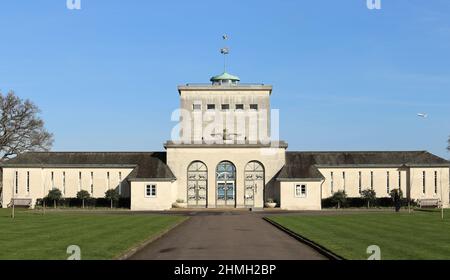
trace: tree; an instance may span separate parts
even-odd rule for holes
[[[111,189],[105,192],[105,198],[111,201],[111,210],[113,207],[113,202],[117,202],[119,200],[120,196],[118,192],[114,189]]]
[[[376,200],[376,192],[374,190],[370,189],[366,189],[361,192],[361,196],[367,203],[367,208],[370,208],[370,204],[374,205],[374,203]]]
[[[21,99],[12,92],[9,92],[5,97],[0,91],[0,159],[2,161],[28,151],[48,151],[51,147],[53,143],[53,135],[44,128],[44,121],[38,115],[40,112],[39,108],[30,101]]]
[[[48,199],[53,201],[54,203],[54,208],[56,208],[56,205],[57,201],[61,200],[62,196],[62,194],[60,190],[56,188],[51,190],[50,190],[47,196]]]
[[[401,189],[392,189],[389,194],[392,199],[394,199],[396,196],[397,193],[399,197],[401,200],[403,197],[403,193]]]
[[[448,144],[447,149],[450,153],[450,137],[449,135]]]
[[[393,189],[390,191],[390,195],[393,201],[396,213],[397,211],[398,213],[401,207],[401,201],[403,197],[403,194],[401,189]]]
[[[335,204],[339,210],[340,207],[345,205],[347,200],[347,196],[345,191],[336,191],[331,198],[331,201]]]
[[[88,200],[90,198],[90,194],[89,192],[85,190],[82,190],[78,192],[76,196],[78,199],[82,200],[82,208],[86,207],[85,206],[85,200]]]

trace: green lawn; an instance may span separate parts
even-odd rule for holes
[[[164,215],[146,215],[142,214],[136,215],[115,213],[103,214],[92,212],[83,213],[57,212],[48,212],[44,215],[40,212],[23,210],[17,211],[15,220],[10,218],[11,209],[0,209],[0,259],[39,259],[64,260],[69,256],[66,252],[68,245],[78,245],[81,249],[81,259],[111,259],[125,252],[130,248],[152,237],[186,218],[183,217]]]
[[[446,218],[442,220],[439,212],[420,212],[416,211],[411,214],[405,213],[369,213],[326,215],[302,215],[269,217],[274,221],[315,242],[335,253],[347,259],[367,259],[369,255],[366,251],[369,245],[378,245],[381,250],[381,259],[450,259],[450,212],[446,212]]]

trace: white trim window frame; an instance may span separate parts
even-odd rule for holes
[[[294,187],[294,196],[297,198],[306,198],[307,196],[307,188],[306,184],[295,184]]]
[[[145,187],[145,197],[148,198],[156,198],[157,196],[157,185],[155,184],[147,184]]]

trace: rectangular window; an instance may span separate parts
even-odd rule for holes
[[[95,173],[91,172],[90,183],[91,194],[93,194],[94,190],[94,182],[93,184],[94,178],[94,174]]]
[[[222,110],[225,111],[229,110],[230,107],[229,104],[222,104],[221,107]]]
[[[62,175],[62,180],[63,188],[62,193],[64,194],[66,190],[66,179],[65,172],[63,172]]]
[[[307,192],[306,187],[306,185],[304,185],[296,184],[295,187],[295,197],[299,197],[301,198],[306,197]]]
[[[434,171],[434,193],[437,194],[438,188],[438,172],[436,171]]]
[[[123,194],[122,193],[122,172],[119,172],[118,175],[118,181],[119,195]]]
[[[78,181],[78,191],[81,191],[82,187],[82,172],[79,172]]]
[[[387,180],[387,192],[389,195],[390,191],[390,173],[391,172],[387,171],[387,178],[386,176]]]
[[[345,172],[342,172],[343,184],[343,189],[345,192],[346,188],[346,176]]]
[[[244,109],[244,105],[242,104],[236,104],[235,107],[236,110],[243,110]]]
[[[363,172],[359,171],[359,193],[363,192],[362,191],[362,173]]]
[[[215,104],[207,104],[207,110],[215,110]]]
[[[52,170],[51,175],[51,188],[54,189],[55,189],[54,177],[54,173]]]
[[[372,191],[374,188],[374,173],[372,170],[370,173],[370,179],[371,183],[370,181]]]
[[[250,104],[250,110],[258,110],[258,104]]]
[[[202,110],[201,109],[201,103],[194,103],[193,106],[193,110],[196,111]]]
[[[31,172],[27,171],[27,192],[29,195],[30,191],[30,173]]]
[[[109,191],[110,188],[110,172],[107,172],[107,187]]]
[[[399,190],[401,190],[402,184],[401,176],[401,172],[399,170],[398,175],[398,180]]]
[[[157,194],[156,185],[147,185],[146,187],[146,191],[145,196],[148,197],[156,197]]]
[[[422,173],[422,180],[423,192],[425,195],[426,191],[426,173],[424,170]]]
[[[331,178],[331,193],[334,193],[334,172],[331,172],[330,176]]]
[[[19,178],[18,171],[16,171],[15,174],[15,194],[18,194],[18,187],[19,189],[18,185],[19,183],[18,184]]]

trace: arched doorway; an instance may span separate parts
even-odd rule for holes
[[[256,161],[250,161],[246,166],[244,172],[245,187],[244,192],[244,203],[246,207],[253,207],[255,203],[255,199],[257,192],[264,192],[264,167],[260,162]]]
[[[187,203],[189,207],[207,207],[207,181],[208,173],[206,165],[200,161],[193,161],[189,166],[187,171],[188,175],[187,188]]]
[[[236,170],[235,165],[228,161],[223,161],[218,164],[216,171],[216,204],[218,207],[223,206],[223,207],[230,206],[235,207],[236,199]]]

